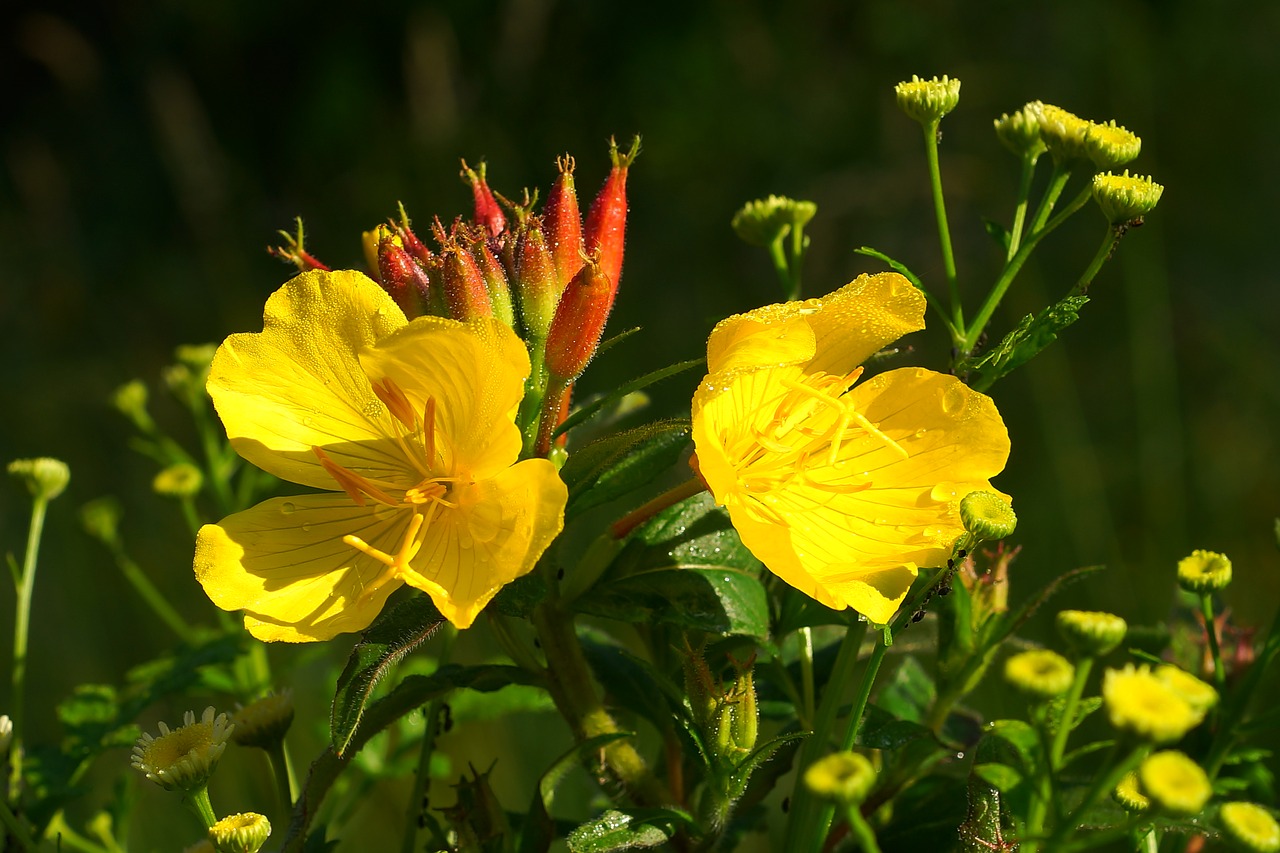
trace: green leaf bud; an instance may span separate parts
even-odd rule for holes
[[[995,131],[1002,144],[1018,157],[1028,157],[1033,160],[1047,150],[1041,137],[1039,108],[1034,102],[1011,114],[1004,114],[998,119],[994,120]]]
[[[60,460],[46,457],[31,459],[17,459],[8,464],[8,473],[24,482],[32,496],[41,501],[50,501],[62,494],[69,482],[70,474],[68,466]]]
[[[966,495],[960,502],[960,513],[962,522],[972,537],[980,541],[993,541],[1005,538],[1016,530],[1017,519],[1007,497],[998,493],[987,491],[974,491]]]
[[[793,228],[804,227],[816,214],[816,204],[809,201],[799,201],[780,196],[771,195],[766,198],[748,202],[734,215],[731,224],[736,234],[748,244],[766,247],[787,234]]]
[[[281,742],[294,720],[294,708],[291,690],[286,689],[278,693],[271,693],[237,709],[231,716],[234,727],[232,738],[236,744],[270,750]]]
[[[1110,613],[1073,610],[1064,610],[1057,614],[1056,623],[1059,634],[1079,653],[1088,657],[1100,657],[1112,651],[1124,638],[1127,632],[1127,623],[1120,617]]]

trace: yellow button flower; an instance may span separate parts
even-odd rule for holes
[[[743,542],[776,576],[831,608],[851,607],[877,623],[887,623],[907,593],[919,567],[943,565],[963,530],[959,501],[972,490],[990,490],[989,478],[1003,469],[1009,452],[1008,433],[992,401],[950,376],[919,368],[894,369],[855,386],[864,360],[907,333],[923,328],[924,296],[899,274],[886,273],[860,278],[822,299],[772,305],[724,320],[714,328],[708,343],[708,371],[693,400],[693,431],[698,469],[718,503],[725,506]]]
[[[245,611],[245,625],[259,640],[318,641],[368,626],[393,590],[406,583],[427,593],[448,620],[465,629],[502,586],[528,572],[562,528],[567,491],[550,461],[517,460],[522,443],[514,418],[530,367],[523,343],[505,325],[488,318],[467,322],[425,316],[410,322],[386,292],[359,272],[308,271],[287,282],[266,303],[263,332],[229,336],[214,358],[207,386],[233,446],[246,460],[287,481],[330,492],[271,499],[199,530],[194,569],[207,594],[219,608]]]

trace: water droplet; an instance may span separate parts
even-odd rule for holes
[[[312,528],[312,524],[303,524],[301,529],[305,532],[310,532]]]
[[[965,393],[962,386],[957,383],[948,388],[943,394],[941,402],[941,407],[943,412],[949,414],[953,414],[959,411],[964,407],[965,401]]]
[[[965,752],[957,752],[954,757],[958,760],[963,760],[965,756]]]
[[[914,434],[914,438],[923,438],[929,430],[922,428],[917,430]]]
[[[296,509],[296,504],[287,501],[280,505],[280,510],[282,514],[289,515],[293,513]]]

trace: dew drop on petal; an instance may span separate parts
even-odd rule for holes
[[[965,394],[961,387],[957,384],[947,389],[943,394],[941,402],[941,407],[943,412],[949,414],[954,414],[963,409],[965,401]]]
[[[296,504],[287,501],[280,505],[280,510],[282,514],[289,515],[296,511]]]

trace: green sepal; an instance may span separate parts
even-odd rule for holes
[[[783,747],[789,744],[797,743],[809,736],[809,732],[796,732],[778,736],[757,747],[734,767],[727,780],[726,792],[730,801],[736,801],[743,795],[752,776],[761,766],[772,758]]]
[[[331,745],[337,755],[342,756],[350,742],[376,686],[402,658],[426,640],[444,624],[445,620],[431,600],[424,595],[413,595],[380,614],[362,634],[338,679],[331,711]]]

